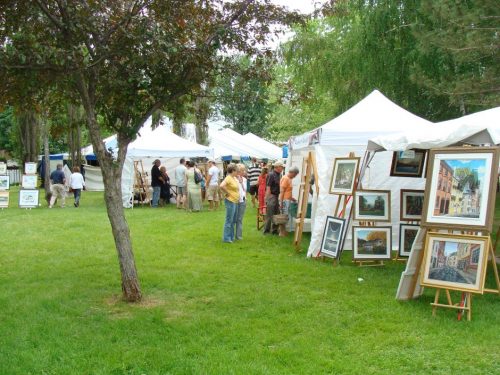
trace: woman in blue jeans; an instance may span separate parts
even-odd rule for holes
[[[223,242],[232,243],[235,238],[235,232],[234,230],[238,205],[240,197],[239,185],[236,177],[237,173],[237,169],[235,164],[229,164],[227,168],[227,175],[223,182],[220,185],[220,189],[225,195],[225,200],[226,214],[223,232]]]
[[[237,211],[235,219],[235,234],[236,240],[242,240],[243,217],[245,213],[246,207],[247,183],[246,172],[246,166],[243,164],[237,164],[237,178],[239,185],[239,199]]]

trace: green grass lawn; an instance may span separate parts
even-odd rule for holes
[[[120,302],[120,279],[116,253],[101,193],[83,193],[80,209],[73,208],[71,198],[66,209],[42,207],[31,211],[11,208],[0,211],[0,333],[0,374],[500,374],[500,298],[494,295],[475,296],[473,300],[473,320],[458,322],[454,311],[442,310],[433,318],[430,306],[435,291],[429,289],[421,299],[408,302],[396,302],[395,293],[404,264],[392,262],[382,268],[359,268],[350,262],[350,253],[344,254],[341,265],[307,259],[293,250],[290,238],[264,237],[255,230],[255,210],[248,208],[243,241],[232,244],[221,243],[223,212],[186,213],[171,207],[160,209],[136,208],[127,212],[144,299],[139,305]],[[17,195],[14,189],[11,193],[11,206],[17,206]]]

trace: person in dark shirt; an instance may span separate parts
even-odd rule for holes
[[[257,160],[254,156],[254,158],[252,158],[252,163],[251,165],[248,169],[247,175],[249,183],[249,193],[251,197],[252,203],[252,205],[255,209],[256,205],[256,200],[258,193],[258,183],[259,177],[261,173],[261,167],[257,164]]]
[[[63,168],[62,164],[57,164],[56,170],[53,171],[50,176],[51,184],[51,196],[49,206],[49,208],[53,208],[53,206],[57,198],[60,197],[61,201],[61,208],[65,207],[65,196],[66,198],[65,184],[66,180],[65,175],[62,169]]]
[[[270,172],[267,178],[266,187],[265,200],[266,198],[266,210],[265,223],[263,233],[265,234],[267,233],[278,234],[278,226],[272,223],[272,216],[280,213],[279,200],[280,188],[280,184],[281,174],[283,170],[283,163],[278,161],[273,164],[274,168],[272,172]]]
[[[160,196],[161,188],[164,183],[164,180],[161,173],[160,169],[161,161],[158,159],[156,159],[153,164],[153,166],[151,170],[151,185],[153,188],[152,207],[158,207]]]

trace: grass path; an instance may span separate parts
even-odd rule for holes
[[[432,318],[430,306],[434,291],[428,289],[421,300],[402,303],[393,299],[404,265],[392,263],[383,268],[357,268],[346,255],[335,269],[330,263],[310,260],[292,250],[290,238],[264,237],[255,230],[254,210],[248,208],[243,241],[232,244],[221,243],[223,212],[188,213],[169,207],[160,209],[138,208],[127,211],[141,284],[145,297],[141,304],[121,303],[118,264],[101,193],[84,193],[80,208],[21,210],[13,207],[0,212],[0,322],[0,374],[453,374],[500,374],[500,299],[493,295],[473,297],[473,322],[457,322],[455,313],[442,310]],[[14,190],[10,201],[18,199]]]

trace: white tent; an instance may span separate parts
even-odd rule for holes
[[[260,140],[258,143],[254,140],[250,140],[250,137],[246,137],[228,128],[217,131],[210,131],[210,145],[209,147],[214,149],[214,155],[216,159],[237,159],[253,157],[261,158],[274,159],[281,157],[281,149],[279,153],[269,152],[269,145],[264,145],[265,140]],[[256,137],[253,133],[252,137]]]
[[[256,148],[263,154],[262,158],[273,159],[278,159],[282,157],[282,149],[275,145],[252,133],[248,133],[243,136],[247,141],[250,144],[255,148]]]
[[[319,251],[327,215],[333,216],[336,202],[336,196],[328,194],[333,166],[333,162],[336,157],[346,157],[351,151],[363,159],[369,139],[378,136],[400,133],[404,129],[431,127],[432,123],[416,116],[400,107],[376,90],[344,113],[317,129],[291,139],[288,165],[295,165],[300,168],[305,154],[312,149],[315,153],[318,171],[315,182],[319,184],[319,195],[312,198],[311,239],[308,251],[308,256],[316,256]],[[392,159],[392,153],[382,152],[376,155],[362,178],[363,189],[374,189],[391,190],[392,216],[399,215],[399,192],[401,188],[416,189],[423,186],[424,182],[423,178],[410,178],[388,177]],[[294,196],[298,196],[298,186],[300,182],[300,175],[294,181]],[[394,225],[393,234],[394,244],[398,233]],[[346,248],[350,247],[350,241],[347,241]]]

